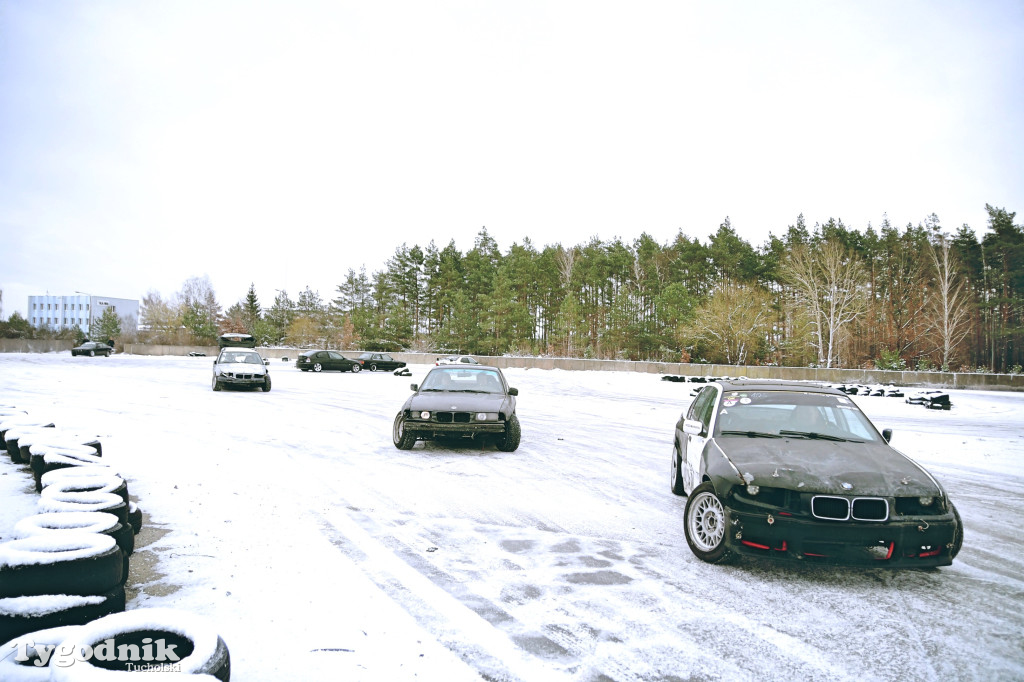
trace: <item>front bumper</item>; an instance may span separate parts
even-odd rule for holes
[[[956,523],[951,513],[937,517],[893,519],[885,522],[844,522],[824,521],[774,513],[742,511],[725,506],[728,529],[725,542],[731,550],[741,555],[804,561],[808,562],[881,567],[933,567],[951,565],[951,552],[956,531]]]
[[[217,379],[223,386],[244,387],[261,387],[265,384],[266,374],[222,374],[217,375]]]

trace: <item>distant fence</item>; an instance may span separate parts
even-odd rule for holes
[[[78,344],[72,341],[66,340],[40,339],[0,339],[0,352],[7,353],[45,353],[52,352],[69,351]]]
[[[504,368],[560,369],[570,371],[625,371],[693,377],[735,377],[742,376],[753,379],[807,380],[828,383],[890,384],[908,387],[930,387],[961,389],[1024,391],[1024,375],[871,370],[861,369],[837,369],[761,366],[742,366],[634,361],[578,359],[565,358],[488,356],[474,355],[480,362]],[[200,352],[216,356],[218,347],[126,344],[124,353],[141,355],[187,355],[191,352]],[[390,353],[396,359],[411,364],[433,364],[439,354],[412,353]],[[260,347],[259,352],[266,358],[279,359],[285,357],[292,359],[303,349],[269,348]],[[348,356],[361,351],[344,351]]]

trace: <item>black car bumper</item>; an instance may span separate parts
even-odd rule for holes
[[[956,532],[956,523],[952,514],[926,519],[889,520],[881,523],[820,521],[781,514],[741,511],[725,507],[729,525],[725,540],[730,549],[740,555],[823,563],[880,567],[920,568],[943,566],[952,564],[952,549]]]
[[[477,434],[493,434],[497,435],[504,434],[506,430],[505,423],[500,421],[496,422],[444,423],[428,421],[418,421],[407,418],[404,425],[407,432],[416,434],[417,438],[424,439],[435,437],[451,437],[462,436],[471,437]]]
[[[229,376],[222,374],[217,377],[218,382],[223,386],[238,387],[262,387],[266,379],[266,375]]]

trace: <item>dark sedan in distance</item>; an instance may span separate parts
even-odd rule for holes
[[[516,412],[517,389],[509,386],[500,368],[480,365],[468,366],[442,365],[431,369],[421,384],[412,384],[413,395],[409,397],[397,415],[393,425],[393,443],[398,449],[407,450],[412,448],[417,440],[454,439],[492,439],[499,450],[509,452],[516,450],[520,444],[521,428]]]
[[[98,342],[86,342],[71,349],[72,356],[91,356],[102,355],[108,357],[113,351],[112,347],[104,343]]]
[[[362,365],[356,360],[348,358],[336,351],[324,350],[310,350],[299,354],[294,365],[303,372],[308,371],[319,372],[328,370],[358,372],[362,370]]]
[[[685,536],[692,552],[706,563],[724,563],[740,555],[859,566],[924,568],[950,565],[963,544],[963,526],[958,511],[939,482],[921,466],[890,446],[891,430],[879,432],[849,396],[836,389],[806,382],[718,381],[704,386],[676,424],[671,466],[671,491],[688,497],[683,518]]]
[[[392,371],[406,366],[406,362],[394,360],[390,355],[383,353],[364,352],[359,355],[357,359],[364,369],[371,371]]]

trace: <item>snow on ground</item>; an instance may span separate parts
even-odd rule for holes
[[[893,444],[923,464],[946,486],[965,520],[965,546],[953,566],[933,571],[863,570],[748,561],[727,568],[702,564],[687,549],[681,522],[685,499],[669,493],[668,470],[673,424],[690,400],[690,387],[649,374],[511,369],[505,373],[518,389],[523,438],[519,451],[418,444],[411,452],[394,449],[389,432],[396,411],[430,366],[413,366],[411,379],[384,373],[301,373],[290,363],[271,361],[272,392],[210,391],[211,358],[124,356],[77,359],[65,354],[0,354],[0,404],[12,404],[61,425],[101,433],[105,458],[123,474],[146,517],[128,584],[129,608],[177,607],[208,617],[230,648],[234,680],[445,680],[1006,680],[1024,679],[1024,547],[1018,535],[1024,516],[1024,394],[952,391],[953,411],[930,411],[895,398],[855,398],[880,428],[894,427]],[[36,495],[27,470],[0,457],[0,541],[18,520],[36,512]]]

